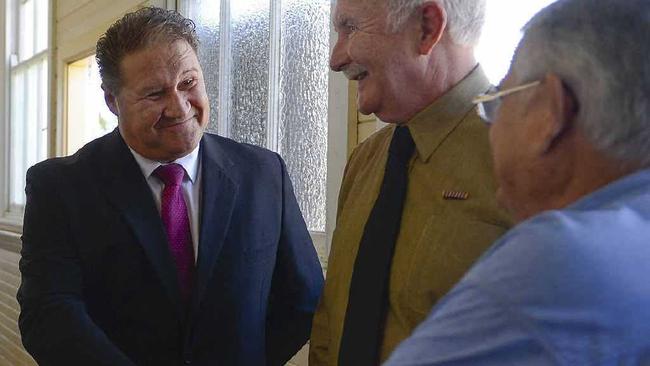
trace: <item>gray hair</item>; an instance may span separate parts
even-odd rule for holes
[[[650,164],[650,45],[647,38],[650,33],[650,0],[560,0],[535,15],[524,28],[524,36],[519,46],[512,66],[520,79],[541,79],[547,71],[557,74],[574,94],[579,106],[576,123],[596,148],[619,160],[636,162],[645,165]]]
[[[485,9],[486,5],[485,0],[436,0],[447,11],[447,29],[453,42],[459,45],[473,46],[477,44],[480,37],[482,28],[485,20]],[[388,18],[390,30],[394,32],[398,31],[415,11],[419,7],[426,2],[432,0],[386,0],[388,9]]]
[[[117,92],[121,85],[120,63],[125,56],[143,49],[154,43],[165,41],[171,43],[177,40],[183,40],[187,42],[196,54],[199,42],[195,30],[195,25],[192,20],[186,18],[177,12],[154,7],[145,7],[136,11],[128,13],[109,27],[105,34],[101,36],[96,45],[96,57],[103,86],[111,92]]]

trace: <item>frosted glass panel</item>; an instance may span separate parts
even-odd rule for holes
[[[325,217],[327,158],[327,115],[329,32],[330,4],[329,0],[286,0],[282,2],[281,66],[280,79],[281,84],[280,101],[280,127],[279,136],[282,155],[286,162],[300,206],[309,229],[313,231],[325,231]]]
[[[219,113],[227,116],[228,136],[238,141],[266,147],[268,136],[278,135],[277,147],[286,162],[302,212],[311,231],[325,232],[327,155],[328,60],[329,52],[330,0],[185,0],[188,16],[195,21],[201,42],[199,55],[203,68],[213,111],[209,130],[215,132]],[[278,116],[278,120],[268,121],[269,110]],[[227,100],[227,104],[217,105],[220,92],[222,101]],[[269,79],[277,80],[270,90]],[[228,70],[226,75],[219,75],[220,70]],[[220,47],[227,44],[223,40],[228,40],[226,50]],[[270,141],[273,149],[275,141]]]
[[[18,52],[20,61],[23,61],[33,56],[35,52],[34,47],[34,28],[35,17],[34,0],[28,0],[24,2],[21,1],[19,7],[19,20],[18,24],[19,30],[18,29],[19,39],[19,52]]]
[[[230,119],[231,137],[239,141],[262,146],[266,145],[269,61],[270,41],[269,37],[270,19],[270,5],[269,0],[239,0],[231,2],[232,22],[231,26],[232,48],[232,69],[231,73],[232,81]]]
[[[220,111],[219,100],[219,64],[220,42],[220,1],[214,0],[195,0],[190,2],[189,18],[193,19],[197,26],[197,34],[200,41],[199,50],[199,61],[202,67],[208,96],[209,97],[211,110],[210,121],[208,128],[209,132],[217,133],[218,117]]]
[[[48,45],[48,29],[49,23],[48,24],[49,5],[49,0],[31,0],[33,1],[37,1],[36,4],[37,5],[35,10],[36,14],[36,39],[35,52],[37,53],[46,49]]]

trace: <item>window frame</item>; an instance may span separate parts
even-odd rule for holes
[[[328,116],[327,121],[328,127],[326,164],[327,168],[326,179],[325,231],[309,231],[322,263],[326,267],[333,233],[336,221],[336,215],[338,203],[338,195],[349,150],[348,141],[348,126],[349,122],[348,113],[348,92],[349,82],[341,73],[337,73],[330,70],[328,76]],[[280,96],[278,55],[280,48],[281,3],[273,0],[270,5],[271,16],[270,23],[270,51],[271,55],[269,67],[269,103],[266,148],[276,152],[279,148],[279,111],[275,107]],[[220,13],[221,35],[219,71],[220,85],[225,85],[230,82],[230,75],[227,71],[230,67],[231,60],[223,55],[229,54],[230,40],[230,28],[222,25],[230,20],[230,6],[228,1],[222,1]],[[230,137],[229,122],[229,112],[226,108],[219,115],[217,126],[220,135]],[[190,9],[189,0],[177,0],[177,7],[183,15],[188,16]],[[329,39],[330,53],[336,42],[337,35],[330,21],[330,34]],[[229,102],[229,95],[220,92],[219,103],[227,106]],[[333,14],[336,1],[331,1],[330,7]]]
[[[0,26],[3,31],[3,35],[0,39],[0,56],[2,60],[0,67],[0,108],[0,142],[2,143],[0,149],[0,230],[6,230],[15,229],[15,220],[11,220],[8,216],[9,186],[9,119],[10,115],[8,99],[10,95],[8,82],[7,82],[10,71],[9,64],[9,25],[9,8],[12,4],[12,0],[0,0]]]
[[[47,72],[40,77],[45,77],[46,93],[45,110],[39,112],[49,121],[52,96],[51,92],[52,38],[53,25],[51,20],[53,15],[52,0],[46,0],[48,4],[47,24],[48,36],[45,49],[34,54],[28,59],[18,62],[17,57],[19,42],[18,26],[17,22],[19,9],[18,5],[21,0],[0,0],[0,27],[5,31],[0,43],[0,55],[2,59],[0,78],[2,85],[0,92],[0,139],[2,143],[0,166],[0,231],[20,233],[22,229],[24,206],[18,207],[11,207],[11,188],[12,181],[10,156],[12,143],[11,138],[11,92],[12,88],[11,81],[14,70],[27,67],[44,60],[47,62]],[[47,156],[50,150],[49,131],[44,148]],[[51,126],[48,122],[48,131]]]
[[[52,104],[52,124],[50,132],[51,146],[50,150],[51,156],[65,156],[68,152],[67,130],[68,126],[67,120],[68,92],[68,65],[79,60],[95,54],[96,42],[109,26],[128,12],[134,11],[143,6],[155,6],[171,10],[176,9],[176,0],[131,0],[121,1],[119,6],[114,7],[106,11],[100,11],[107,1],[101,0],[95,0],[86,2],[64,15],[62,19],[57,20],[53,33],[61,29],[67,30],[55,35],[53,42],[57,47],[57,51],[52,62],[50,73],[54,73],[56,77],[52,84],[51,94],[56,102]]]

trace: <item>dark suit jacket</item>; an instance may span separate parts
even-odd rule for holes
[[[272,152],[207,133],[203,138],[200,148],[202,171],[200,238],[195,287],[188,312],[181,304],[178,285],[163,226],[150,189],[133,157],[117,130],[88,144],[73,156],[48,160],[33,167],[27,173],[27,204],[25,213],[22,258],[20,262],[22,281],[18,294],[21,310],[19,324],[24,346],[41,365],[282,365],[308,340],[312,315],[322,288],[322,273],[282,159]]]

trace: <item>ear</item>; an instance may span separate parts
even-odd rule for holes
[[[572,92],[555,73],[547,73],[539,86],[533,102],[536,106],[538,112],[533,113],[540,113],[531,125],[536,136],[537,149],[540,154],[544,154],[550,152],[555,147],[565,134],[573,125],[577,112],[577,102]]]
[[[103,83],[101,87],[104,92],[104,97],[106,104],[111,112],[118,117],[119,117],[119,109],[116,97],[114,93],[110,91],[109,90]]]
[[[422,56],[428,54],[431,50],[441,39],[447,24],[447,14],[444,8],[437,1],[429,1],[421,5],[421,17],[420,19],[421,35],[418,47],[419,52]]]

